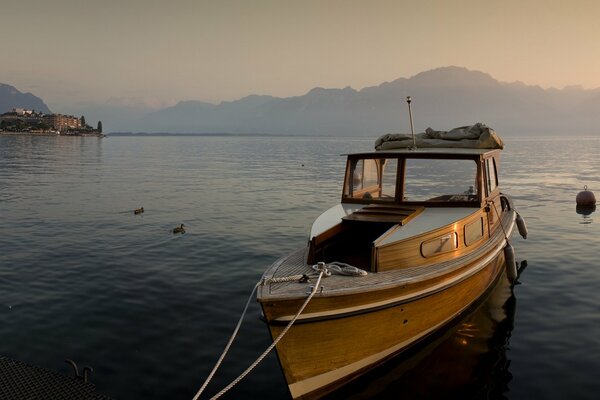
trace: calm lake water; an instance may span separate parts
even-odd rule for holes
[[[252,287],[269,263],[306,243],[312,222],[322,211],[339,202],[345,152],[371,150],[372,139],[303,137],[135,137],[84,138],[0,136],[0,355],[70,374],[65,357],[95,368],[91,379],[98,391],[118,399],[191,399],[214,365],[236,323]],[[600,138],[528,139],[506,137],[500,168],[501,189],[512,195],[530,230],[527,241],[513,235],[517,259],[528,264],[513,292],[505,283],[478,309],[416,353],[388,363],[336,393],[331,398],[424,398],[597,399],[600,392],[600,211],[585,217],[575,212],[575,196],[586,184],[600,196]],[[259,318],[259,306],[253,302],[239,338],[205,394],[212,395],[235,378],[270,344],[268,331]],[[287,399],[287,391],[276,357],[272,355],[225,397],[273,399]],[[183,222],[188,233],[176,237],[170,230]],[[132,211],[142,205],[146,212],[135,217]]]

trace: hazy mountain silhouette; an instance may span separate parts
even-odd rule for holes
[[[85,116],[88,121],[102,120],[106,132],[220,133],[317,134],[373,136],[393,132],[409,132],[409,125],[405,99],[409,94],[413,99],[413,112],[416,131],[422,131],[426,128],[447,129],[477,122],[484,122],[502,134],[597,134],[600,118],[600,89],[588,90],[574,85],[563,89],[546,89],[517,82],[507,83],[498,81],[488,74],[459,67],[443,67],[420,73],[410,78],[403,78],[358,90],[348,87],[341,89],[314,88],[304,95],[284,98],[261,95],[251,95],[238,100],[214,104],[198,101],[182,101],[172,107],[162,108],[161,104],[126,98],[110,99],[103,105],[81,107],[62,111]],[[44,112],[51,112],[42,100],[29,93],[23,94],[12,86],[0,84],[0,113],[16,107],[29,108]]]
[[[407,132],[409,128],[405,98],[412,95],[415,127],[419,132],[430,126],[436,129],[447,129],[477,122],[484,122],[501,133],[523,134],[536,133],[595,133],[599,122],[600,90],[586,90],[579,87],[569,87],[562,89],[546,89],[517,82],[511,83],[499,82],[488,74],[459,67],[444,67],[420,73],[410,78],[402,78],[357,91],[349,87],[342,89],[314,88],[304,95],[286,98],[252,95],[236,101],[213,104],[196,101],[181,102],[174,106],[151,113],[139,120],[132,130],[151,132],[208,133],[214,132],[249,133],[321,134],[374,135],[390,132]]]
[[[9,85],[0,83],[0,113],[4,113],[10,111],[14,108],[20,108],[31,109],[39,112],[50,113],[50,110],[43,100],[30,93],[22,93],[14,87]]]

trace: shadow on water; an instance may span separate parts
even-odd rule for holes
[[[576,208],[576,213],[582,216],[582,220],[579,224],[591,224],[594,220],[589,216],[596,211],[596,205],[577,205]]]
[[[486,300],[449,328],[405,353],[378,367],[326,397],[328,399],[398,399],[434,399],[461,398],[465,399],[484,398],[508,398],[509,384],[512,378],[510,370],[510,360],[507,354],[509,350],[509,341],[513,330],[516,307],[516,299],[511,286],[504,277],[489,295]],[[526,268],[527,262],[523,260],[519,273]]]

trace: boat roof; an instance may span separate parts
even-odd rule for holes
[[[450,148],[446,147],[444,148],[429,147],[423,148],[412,149],[406,148],[383,150],[343,154],[350,156],[373,156],[375,155],[380,156],[415,155],[434,155],[438,156],[443,155],[452,155],[450,156],[462,155],[467,157],[472,156],[478,156],[500,151],[500,149],[465,148]]]

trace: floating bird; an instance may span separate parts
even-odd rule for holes
[[[137,215],[138,215],[144,212],[144,208],[142,206],[141,208],[134,210],[134,214]]]
[[[184,234],[186,232],[184,228],[184,224],[181,224],[180,226],[173,229],[173,233],[175,234],[180,233]]]

